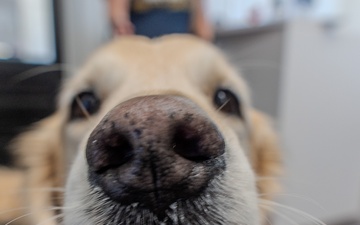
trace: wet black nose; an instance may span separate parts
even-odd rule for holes
[[[113,200],[123,204],[131,204],[136,202],[155,211],[162,210],[179,199],[190,198],[202,192],[217,173],[221,173],[225,166],[223,155],[225,147],[224,140],[217,128],[200,108],[186,98],[177,96],[159,95],[134,98],[117,106],[108,113],[97,126],[91,134],[87,144],[86,155],[89,166],[89,181],[98,186]]]

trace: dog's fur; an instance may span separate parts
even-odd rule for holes
[[[262,179],[277,177],[281,171],[280,156],[275,135],[266,116],[253,108],[250,103],[246,85],[239,75],[231,68],[218,50],[211,45],[191,36],[181,35],[174,35],[153,40],[140,37],[123,37],[110,43],[95,54],[77,74],[65,83],[59,97],[58,108],[54,114],[38,123],[29,131],[19,136],[13,146],[18,155],[19,163],[25,171],[0,171],[0,212],[9,209],[24,206],[29,213],[25,224],[55,224],[55,220],[50,219],[60,210],[51,210],[51,207],[63,205],[61,192],[54,188],[63,187],[67,176],[67,187],[65,191],[65,225],[94,224],[116,224],[108,223],[112,218],[107,207],[115,207],[116,203],[108,201],[101,190],[94,191],[87,178],[88,165],[85,156],[86,141],[90,133],[106,113],[122,102],[139,96],[158,95],[178,95],[189,99],[206,112],[210,120],[217,126],[225,141],[226,146],[224,155],[226,168],[219,181],[210,188],[214,195],[210,206],[203,212],[199,212],[202,219],[197,221],[182,221],[178,216],[176,222],[165,224],[207,224],[228,224],[257,225],[263,223],[266,212],[259,208],[259,198],[270,199],[280,189],[275,179]],[[69,121],[69,108],[74,98],[79,92],[90,89],[94,90],[101,100],[100,110],[89,118]],[[213,95],[218,88],[230,89],[240,100],[243,119],[223,113],[213,103]],[[15,210],[0,214],[0,218],[8,221],[18,215],[28,213],[21,210]],[[19,195],[11,195],[3,193],[16,193],[17,189],[26,196],[25,201]],[[207,220],[205,212],[218,215]],[[132,224],[128,220],[124,219],[124,224]],[[9,175],[13,180],[7,180]],[[151,224],[158,224],[154,220]]]

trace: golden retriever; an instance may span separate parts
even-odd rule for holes
[[[217,224],[256,225],[263,224],[266,212],[259,207],[262,198],[272,198],[279,188],[275,179],[258,179],[278,176],[281,168],[279,152],[275,135],[266,116],[252,108],[246,84],[240,76],[226,61],[222,54],[211,44],[187,35],[172,35],[152,40],[142,37],[122,37],[109,43],[94,54],[77,74],[65,82],[59,96],[57,112],[37,124],[29,131],[19,136],[13,145],[24,171],[1,171],[1,211],[0,218],[8,221],[20,215],[26,224],[56,224],[60,221],[65,225],[170,224]]]

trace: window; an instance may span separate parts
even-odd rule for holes
[[[55,28],[54,17],[53,2],[48,0],[0,0],[0,60],[5,61],[14,61],[35,64],[50,64],[56,61]]]

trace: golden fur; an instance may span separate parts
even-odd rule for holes
[[[18,157],[18,164],[22,167],[21,171],[0,170],[0,221],[8,221],[12,218],[30,213],[25,220],[25,224],[55,224],[54,220],[48,219],[54,216],[55,210],[50,210],[51,207],[62,205],[62,193],[53,188],[64,187],[65,177],[76,154],[75,149],[83,147],[82,141],[103,115],[113,107],[121,102],[136,96],[149,94],[180,93],[191,99],[212,116],[217,123],[224,127],[229,126],[238,134],[243,134],[240,140],[242,146],[248,146],[249,152],[245,152],[256,176],[258,193],[261,198],[270,199],[279,191],[279,185],[275,179],[260,179],[264,177],[275,177],[279,175],[281,170],[280,155],[275,134],[266,116],[253,108],[250,104],[246,86],[239,75],[229,66],[222,55],[210,45],[189,36],[175,35],[151,41],[147,39],[138,37],[115,40],[96,53],[78,73],[78,74],[66,82],[59,96],[58,110],[54,114],[34,125],[32,129],[20,135],[12,146]],[[89,83],[95,85],[100,96],[107,99],[97,116],[88,120],[67,124],[69,103],[78,91],[88,88]],[[210,96],[218,84],[232,87],[242,99],[246,117],[246,122],[240,122],[222,115],[210,107],[208,101],[205,97],[201,97],[203,92]],[[7,194],[5,193],[22,193],[22,195]],[[216,76],[208,75],[215,72]],[[159,60],[157,54],[162,55]],[[263,211],[262,216],[267,212]],[[185,76],[181,74],[191,74]]]

